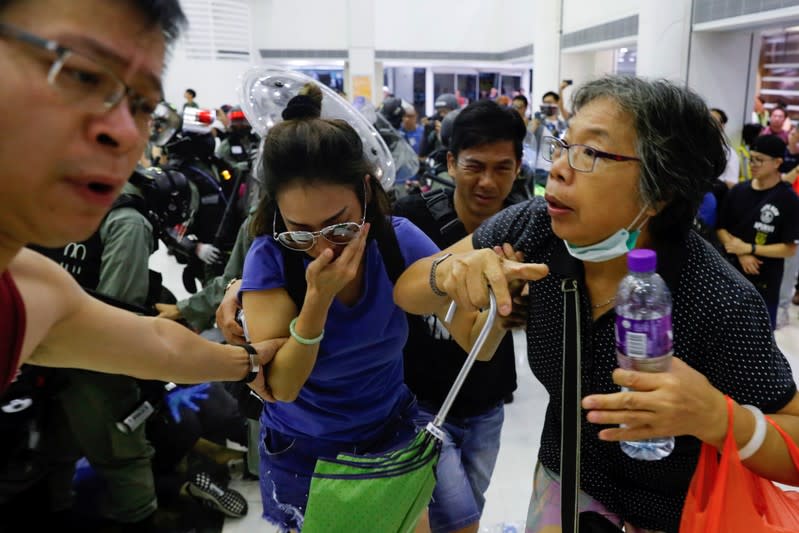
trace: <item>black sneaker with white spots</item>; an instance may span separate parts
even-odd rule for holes
[[[213,481],[208,473],[204,472],[199,472],[194,477],[184,485],[186,492],[191,496],[199,500],[206,506],[233,518],[240,518],[246,516],[248,509],[248,505],[246,500],[243,495],[236,491],[227,487],[223,487]]]

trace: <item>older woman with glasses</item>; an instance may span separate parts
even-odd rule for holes
[[[395,301],[409,312],[425,314],[451,297],[463,307],[483,307],[487,301],[486,285],[493,287],[502,316],[511,311],[510,285],[527,280],[530,294],[527,329],[529,365],[550,394],[527,522],[527,532],[561,531],[561,424],[582,429],[580,452],[562,459],[570,465],[579,457],[577,509],[599,513],[618,527],[626,523],[626,531],[677,531],[688,486],[703,442],[721,448],[727,429],[725,393],[735,400],[733,433],[738,447],[747,449],[746,467],[768,478],[796,484],[799,478],[775,429],[762,430],[763,412],[767,412],[795,438],[799,437],[799,401],[790,366],[774,342],[767,310],[757,291],[690,228],[700,200],[726,165],[724,136],[705,104],[695,93],[666,81],[647,81],[633,77],[605,77],[586,84],[573,95],[575,112],[563,140],[544,138],[543,155],[552,162],[545,195],[507,209],[485,222],[475,233],[444,251],[453,253],[445,262],[424,259],[409,267],[395,286]],[[627,271],[625,254],[634,248],[654,248],[658,253],[658,270],[672,292],[674,356],[670,370],[656,375],[618,369],[614,339],[615,295]],[[582,348],[582,415],[562,415],[564,357]],[[618,442],[676,436],[676,445],[671,455],[656,461],[635,460],[622,452]],[[566,280],[575,280],[580,301],[576,350],[564,352]],[[499,258],[490,249],[507,242],[523,254],[527,264]]]
[[[439,251],[432,241],[404,218],[388,217],[388,201],[356,131],[344,121],[320,119],[322,93],[316,85],[308,83],[283,111],[284,121],[270,129],[263,142],[265,194],[253,221],[252,232],[256,237],[246,259],[240,288],[247,332],[251,340],[290,337],[265,370],[265,388],[271,395],[263,405],[260,479],[265,518],[285,529],[301,529],[313,470],[318,457],[331,458],[344,451],[360,453],[379,452],[405,444],[414,434],[415,399],[403,382],[403,350],[408,330],[405,314],[392,300],[393,283],[408,264]],[[464,312],[452,321],[453,335],[469,342],[474,319],[467,328],[460,318],[475,316]]]

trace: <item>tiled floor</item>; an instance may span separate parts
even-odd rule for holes
[[[516,335],[518,381],[519,385],[514,397],[515,401],[506,407],[506,417],[503,429],[501,449],[488,494],[482,522],[485,533],[493,533],[503,529],[495,526],[504,522],[521,522],[525,519],[531,488],[532,473],[538,450],[538,441],[548,394],[532,375],[526,360],[526,348],[519,343],[520,337]],[[250,532],[255,531],[270,533],[275,530],[260,518],[260,497],[257,482],[248,482],[235,485],[250,501],[249,515],[243,519],[226,521],[224,532]],[[777,343],[791,362],[795,377],[799,376],[799,308],[792,306],[790,323],[776,332]],[[151,265],[164,273],[165,284],[174,291],[179,298],[185,294],[180,284],[180,271],[166,255],[159,252],[153,256]]]

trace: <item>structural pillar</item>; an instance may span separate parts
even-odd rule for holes
[[[560,82],[561,16],[561,0],[537,0],[533,29],[533,68],[532,91],[530,104],[533,112],[538,109],[543,94],[549,91],[557,92]]]
[[[636,75],[649,78],[664,78],[677,82],[685,83],[688,78],[688,69],[692,19],[691,0],[671,0],[667,2],[645,1],[640,2],[637,53]]]
[[[382,102],[382,65],[378,66],[375,61],[375,34],[374,23],[364,23],[364,21],[374,21],[375,15],[374,0],[347,0],[348,64],[346,71],[348,96],[352,102],[362,97],[376,106]]]

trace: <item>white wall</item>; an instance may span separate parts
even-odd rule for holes
[[[747,78],[748,61],[751,41],[751,31],[734,31],[730,32],[694,32],[692,41],[689,72],[688,85],[702,96],[710,107],[722,108],[728,116],[726,134],[736,142],[740,139],[740,135],[743,124],[748,121],[751,110],[751,99],[748,95]]]
[[[313,49],[346,50],[348,43],[347,0],[305,0],[298,2],[291,0],[255,0],[254,18],[254,43],[256,49]]]
[[[560,79],[573,79],[573,85],[565,89],[563,94],[568,106],[574,88],[591,79],[615,72],[615,49],[620,46],[636,43],[636,37],[582,47],[584,51],[561,53]],[[655,2],[658,0],[618,0],[601,2],[593,0],[563,0],[563,34],[568,33],[639,14],[642,2]],[[536,49],[536,57],[541,52]],[[557,90],[556,86],[549,90]]]
[[[495,52],[500,51],[495,21],[501,10],[497,8],[502,2],[480,0],[440,1],[418,0],[404,0],[400,2],[385,0],[375,0],[375,42],[377,50],[403,50],[450,51],[454,52],[469,51]]]
[[[532,43],[532,18],[535,12],[534,2],[530,0],[464,0],[454,1],[404,0],[400,3],[393,0],[374,0],[374,18],[364,9],[364,16],[354,22],[356,31],[367,26],[374,27],[375,48],[379,50],[404,50],[500,52]],[[255,47],[269,49],[307,49],[346,50],[348,45],[348,0],[305,0],[299,4],[292,0],[256,0],[254,9]]]
[[[253,26],[251,60],[252,64],[263,63],[258,52],[262,49],[350,50],[356,61],[348,67],[374,75],[376,97],[382,82],[376,70],[367,69],[359,60],[364,54],[374,61],[368,50],[405,50],[463,52],[502,52],[532,43],[532,28],[535,6],[531,0],[435,0],[406,0],[401,4],[388,0],[306,0],[300,4],[290,0],[250,0]],[[164,80],[167,99],[177,105],[182,104],[185,89],[192,86],[198,93],[198,103],[210,107],[237,102],[236,86],[239,75],[249,67],[249,63],[211,60],[197,61],[188,59],[184,42],[178,42]]]
[[[250,0],[253,24],[252,62],[260,62],[258,48],[344,50],[373,43],[376,50],[421,50],[467,52],[500,52],[533,43],[534,27],[557,29],[561,18],[541,4],[543,0],[406,0],[400,4],[387,0],[365,0],[373,5],[373,14],[357,8],[363,0],[306,0],[301,4],[288,0]],[[709,101],[718,103],[738,122],[745,111],[737,112],[739,104],[749,107],[750,102],[736,103],[747,98],[731,88],[732,77],[743,78],[738,82],[745,86],[745,69],[741,59],[749,56],[740,49],[741,43],[732,33],[694,33],[691,62],[691,85],[706,93]],[[183,43],[179,42],[172,55],[165,79],[165,92],[168,100],[178,105],[182,104],[185,87],[197,89],[199,104],[211,107],[239,101],[236,91],[238,76],[250,65],[242,62],[188,60]],[[537,49],[536,76],[548,78],[539,92],[557,88],[558,79],[572,78],[576,85],[590,78],[613,70],[612,50],[589,51],[559,55],[555,52],[551,62],[543,61],[549,47]],[[618,0],[603,2],[592,0],[563,0],[563,29],[565,33],[632,15],[651,7],[657,0]],[[375,97],[379,94],[380,78],[375,69]],[[409,80],[403,80],[403,93],[408,91]],[[723,76],[726,86],[720,85],[715,76]],[[639,49],[639,63],[644,60]],[[552,71],[549,76],[544,75],[544,70]],[[547,63],[551,68],[540,70]]]
[[[204,60],[188,59],[187,46],[188,30],[175,45],[168,58],[163,82],[166,100],[181,109],[184,99],[185,88],[193,88],[197,93],[197,101],[201,107],[217,108],[224,104],[236,105],[239,101],[237,89],[239,76],[255,61],[257,54],[250,41],[250,61],[208,59]],[[245,7],[253,15],[261,6],[264,0],[244,0]],[[198,42],[193,43],[195,47],[207,47],[211,53],[214,47],[213,42]],[[217,46],[225,47],[225,38],[216,39]],[[198,27],[210,24],[210,20],[201,20]],[[212,31],[221,31],[221,25]],[[196,32],[195,39],[199,39]]]
[[[615,49],[608,50],[601,50],[594,53],[594,69],[593,74],[597,77],[607,74],[611,74],[615,72],[615,59],[616,61]]]
[[[217,108],[224,104],[238,105],[239,99],[237,89],[239,76],[251,65],[246,62],[214,61],[196,61],[188,60],[185,56],[185,52],[180,46],[175,52],[169,62],[164,79],[164,90],[166,100],[180,109],[184,101],[183,95],[186,88],[193,88],[197,93],[197,101],[200,106]]]
[[[639,17],[639,27],[636,74],[645,77],[663,77],[678,83],[685,83],[687,78],[692,9],[693,0],[670,0],[667,9],[653,2],[644,2]]]
[[[537,110],[537,106],[546,92],[553,90],[557,91],[561,79],[561,57],[560,48],[561,36],[559,28],[561,13],[561,0],[538,0],[536,14],[533,20],[534,50],[533,78],[531,100],[534,105],[533,110]]]
[[[602,1],[590,0],[563,0],[563,33],[568,33],[634,15],[638,13],[642,2],[660,3],[661,0],[606,0]]]
[[[393,0],[375,0],[376,22],[376,48],[380,50],[400,50],[502,52],[533,43],[532,27],[536,4],[531,0],[466,0],[452,1],[408,0],[398,3]]]
[[[582,53],[571,53],[562,55],[561,72],[561,79],[573,79],[573,84],[570,90],[595,77],[595,64],[596,52],[584,52]],[[559,86],[555,86],[550,89],[557,92]],[[564,97],[568,98],[568,94],[564,91]]]
[[[533,33],[533,28],[538,0],[494,0],[500,6],[495,12],[495,22],[494,26],[496,35],[497,51],[506,51],[529,45],[534,42]]]

